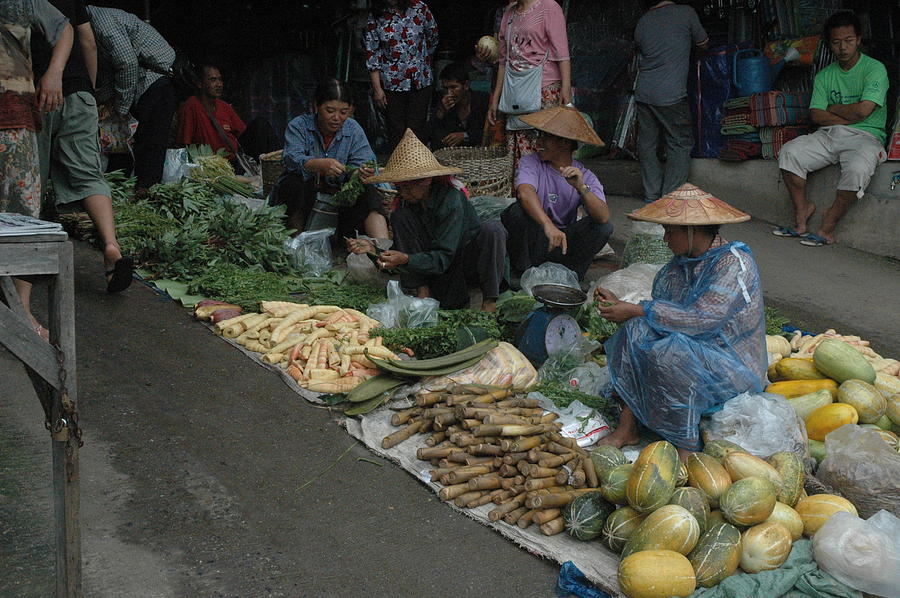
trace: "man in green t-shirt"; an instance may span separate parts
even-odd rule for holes
[[[812,134],[799,137],[784,145],[779,155],[779,166],[794,205],[796,228],[781,228],[772,232],[777,236],[802,237],[801,245],[819,246],[835,243],[834,231],[838,221],[849,209],[855,199],[862,197],[877,165],[887,159],[884,148],[886,116],[885,100],[889,84],[886,69],[882,63],[860,52],[861,32],[860,22],[853,13],[843,12],[831,16],[824,25],[824,34],[837,60],[816,74],[810,108],[810,117],[820,128]],[[841,172],[835,200],[825,213],[817,234],[808,233],[806,224],[817,208],[805,197],[806,174],[836,163],[840,165]]]

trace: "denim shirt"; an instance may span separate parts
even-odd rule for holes
[[[360,166],[369,161],[374,161],[376,157],[361,126],[352,118],[348,118],[335,136],[328,150],[324,150],[324,140],[316,125],[316,118],[314,114],[304,114],[290,121],[285,132],[285,143],[283,157],[286,170],[303,176],[305,182],[319,175],[306,171],[303,167],[310,159],[323,158],[332,158],[347,166]],[[339,187],[349,176],[345,173],[338,177],[325,177],[325,185]]]

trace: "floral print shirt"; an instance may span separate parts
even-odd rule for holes
[[[381,71],[382,85],[386,91],[410,91],[425,88],[433,83],[432,58],[438,44],[438,27],[433,15],[425,3],[420,0],[411,0],[409,8],[404,12],[392,10],[370,18],[366,27],[364,38],[366,53],[366,68],[370,71]]]

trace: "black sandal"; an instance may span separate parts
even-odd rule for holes
[[[123,291],[129,287],[133,280],[134,262],[132,257],[128,256],[119,259],[114,263],[114,268],[106,272],[106,276],[109,277],[107,284],[107,293],[117,293]]]

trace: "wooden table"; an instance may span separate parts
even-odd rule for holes
[[[77,394],[74,312],[73,246],[64,232],[22,236],[0,236],[0,293],[7,305],[0,303],[0,343],[25,365],[46,415],[45,424],[50,432],[56,537],[56,597],[77,598],[82,597],[81,568],[81,545],[79,521],[79,461],[80,431],[75,409]],[[32,330],[12,281],[13,276],[39,283],[46,281],[49,292],[49,320],[50,344],[44,341]],[[35,286],[35,291],[45,286]]]

